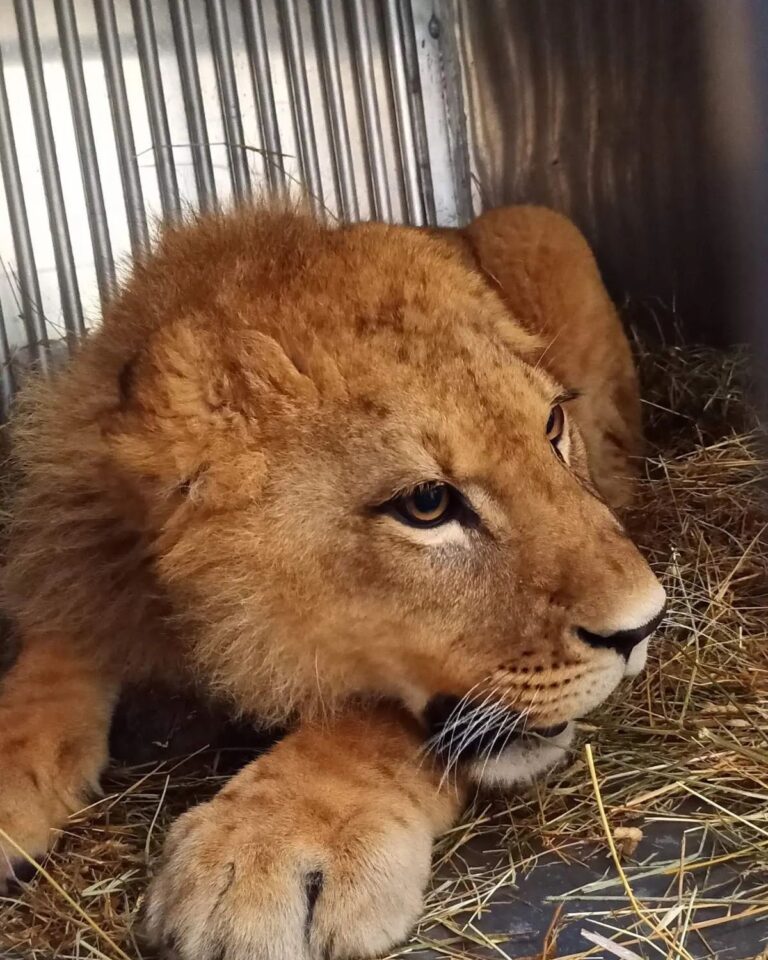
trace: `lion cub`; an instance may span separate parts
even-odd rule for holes
[[[234,778],[213,801],[189,811],[171,830],[163,863],[148,895],[147,930],[160,949],[180,960],[325,960],[376,955],[405,937],[419,914],[434,838],[458,817],[470,781],[505,783],[530,778],[563,757],[578,719],[644,665],[648,637],[661,616],[665,594],[613,512],[628,498],[639,434],[638,395],[629,348],[586,243],[570,222],[547,210],[521,207],[490,211],[462,231],[425,231],[372,223],[330,228],[292,211],[250,208],[167,229],[150,257],[138,264],[96,331],[64,372],[25,391],[14,431],[22,482],[15,500],[3,597],[23,641],[21,653],[0,687],[0,827],[15,843],[0,845],[0,879],[12,876],[21,848],[36,856],[97,783],[107,758],[107,730],[120,686],[143,677],[194,680],[253,721],[288,722],[293,732]]]

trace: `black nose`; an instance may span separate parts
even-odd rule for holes
[[[649,636],[659,626],[666,612],[666,606],[656,617],[639,627],[619,631],[606,635],[594,633],[582,627],[577,628],[577,635],[592,647],[613,649],[627,660],[633,648]]]

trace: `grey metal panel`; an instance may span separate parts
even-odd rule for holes
[[[8,416],[16,387],[11,352],[4,317],[0,308],[0,412],[4,419]]]
[[[21,51],[26,75],[32,116],[47,204],[48,218],[56,265],[65,328],[69,336],[84,332],[84,321],[65,207],[61,180],[43,72],[42,56],[34,8],[32,0],[13,0],[18,25]]]
[[[444,78],[457,75],[451,0],[368,0],[110,0],[15,0],[23,21],[19,30],[12,3],[0,3],[0,51],[6,56],[3,77],[9,96],[3,116],[2,188],[11,216],[0,219],[0,299],[12,362],[22,364],[48,334],[61,337],[60,318],[71,333],[98,322],[101,305],[109,298],[129,253],[139,257],[151,244],[150,224],[196,206],[209,209],[270,190],[317,197],[330,218],[375,218],[449,224],[468,217],[468,192],[454,170],[455,142],[466,142],[464,121]],[[446,19],[446,31],[438,40],[429,31],[435,8]],[[26,105],[31,94],[37,133]]]
[[[703,44],[702,13],[720,0],[579,0],[578,4],[551,0],[486,0],[482,3],[457,4],[460,18],[459,38],[471,148],[471,165],[481,206],[532,201],[552,206],[571,216],[588,234],[616,298],[651,303],[651,308],[690,317],[700,333],[715,333],[727,304],[721,222],[723,184],[711,150],[712,128],[704,75],[708,57]]]
[[[415,45],[419,77],[412,77],[413,90],[420,90],[421,109],[413,110],[426,143],[430,177],[424,179],[424,191],[434,207],[434,220],[437,224],[453,226],[467,222],[473,214],[473,198],[469,173],[468,126],[461,80],[462,60],[459,55],[461,31],[460,15],[465,7],[456,0],[404,0],[404,8],[410,7],[410,17],[402,18],[413,24],[412,43],[406,43],[406,49]]]
[[[764,0],[732,0],[730,4],[708,3],[705,12],[706,62],[705,88],[712,109],[711,148],[721,171],[719,201],[724,209],[725,229],[721,232],[720,253],[727,269],[729,308],[726,323],[731,336],[750,342],[756,354],[755,370],[760,374],[757,385],[768,423],[768,7]]]
[[[416,153],[414,124],[411,114],[411,100],[409,94],[398,0],[382,0],[388,57],[388,62],[393,94],[396,110],[399,145],[408,218],[411,223],[422,226],[425,222],[425,212],[418,158]]]
[[[407,92],[410,99],[410,110],[413,127],[415,157],[419,171],[425,218],[428,225],[434,226],[438,223],[435,205],[432,170],[429,148],[419,57],[411,0],[399,0],[400,18],[404,53]]]
[[[122,187],[130,234],[132,251],[135,257],[148,248],[149,240],[142,188],[138,168],[128,97],[123,68],[120,42],[113,0],[94,0],[94,5],[103,65],[106,79],[122,182]]]
[[[177,219],[181,212],[179,192],[162,80],[152,8],[148,0],[131,0],[135,33],[154,151],[164,218],[171,220]]]
[[[267,37],[261,0],[244,0],[243,7],[245,33],[252,79],[258,102],[260,125],[265,153],[266,178],[270,186],[282,190],[285,186],[285,174],[273,83],[270,67]]]
[[[66,74],[90,229],[99,293],[102,303],[107,301],[114,289],[116,281],[115,268],[102,189],[90,111],[83,70],[82,55],[73,0],[54,0],[63,63]]]
[[[192,19],[188,0],[173,0],[169,5],[185,107],[186,116],[197,186],[198,197],[201,209],[207,211],[216,208],[216,191],[200,76],[198,67]]]
[[[98,322],[98,302],[111,285],[111,262],[148,248],[150,221],[189,205],[209,208],[267,189],[314,193],[334,217],[376,217],[451,225],[465,221],[483,205],[525,201],[545,202],[567,212],[587,231],[616,295],[651,300],[694,316],[699,329],[715,330],[729,300],[728,233],[721,226],[732,173],[712,145],[729,137],[712,126],[707,70],[721,41],[711,33],[703,44],[703,12],[718,10],[717,0],[536,0],[486,0],[474,4],[448,0],[119,0],[14,0],[23,20],[21,37],[12,3],[0,3],[0,46],[7,97],[0,115],[4,128],[0,170],[9,217],[0,219],[0,300],[12,357],[22,357],[56,327],[60,316],[79,328],[77,301],[82,300],[88,322]],[[32,95],[40,138],[25,104]],[[55,170],[67,189],[58,203]],[[41,56],[34,57],[36,22]]]
[[[239,201],[249,197],[251,190],[249,169],[232,52],[227,10],[227,6],[224,0],[208,0],[208,11],[212,46],[217,73],[221,106],[225,127],[234,195]]]
[[[300,21],[296,0],[279,0],[278,11],[291,89],[291,97],[296,135],[299,147],[302,178],[312,207],[318,212],[324,208],[323,188],[320,173],[315,127],[310,102],[307,80],[304,48]]]
[[[455,0],[435,0],[427,27],[428,36],[436,43],[439,57],[440,77],[443,89],[443,104],[444,126],[457,209],[457,221],[462,225],[470,220],[473,212],[470,182],[470,164],[468,146],[467,118],[461,79],[461,63],[458,46],[456,25],[457,13],[467,9]]]
[[[20,297],[19,311],[26,333],[26,344],[33,358],[39,362],[45,371],[47,364],[47,355],[45,349],[48,339],[41,294],[20,171],[3,64],[2,51],[0,51],[0,167],[2,173],[16,267],[9,270],[8,285],[17,280]],[[3,333],[7,335],[7,328],[3,319]]]
[[[354,42],[354,57],[356,65],[365,135],[368,175],[373,198],[373,210],[375,217],[386,220],[391,219],[392,211],[385,157],[381,119],[381,112],[372,59],[372,47],[365,0],[350,0],[349,6]]]
[[[345,219],[357,219],[359,211],[354,173],[350,133],[343,91],[335,22],[330,0],[317,0],[314,6],[315,14],[315,26],[328,115],[328,122],[331,132],[334,166],[336,177],[336,187],[339,198],[340,212]]]

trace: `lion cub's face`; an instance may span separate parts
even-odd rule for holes
[[[169,322],[154,335],[133,370],[133,397],[113,440],[115,455],[138,477],[160,577],[195,638],[191,654],[217,686],[230,692],[244,708],[277,715],[362,692],[397,697],[435,724],[437,746],[458,755],[497,755],[512,742],[518,761],[540,766],[549,745],[564,743],[563,725],[598,705],[624,677],[642,668],[646,635],[663,605],[663,591],[611,512],[590,485],[582,440],[569,408],[570,394],[535,364],[537,345],[511,322],[498,301],[478,279],[417,233],[368,226],[321,235],[299,273],[283,276],[278,288],[223,275],[207,309]]]

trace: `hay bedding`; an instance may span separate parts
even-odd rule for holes
[[[505,800],[479,802],[439,846],[436,875],[424,918],[412,940],[391,955],[458,958],[515,957],[564,958],[711,957],[733,960],[768,956],[768,642],[767,638],[768,496],[763,485],[766,463],[758,421],[744,394],[746,356],[678,346],[642,353],[651,453],[633,526],[666,584],[671,599],[669,619],[645,673],[582,725],[582,740],[570,763],[537,788]],[[231,753],[220,747],[185,758],[113,770],[106,781],[106,795],[68,823],[58,848],[45,862],[45,872],[17,896],[0,899],[0,955],[28,958],[143,958],[134,927],[154,857],[159,853],[167,825],[187,805],[212,794],[225,780]]]

